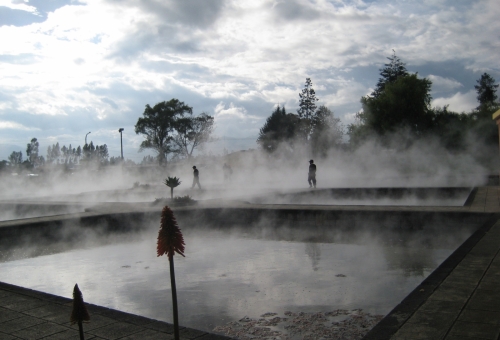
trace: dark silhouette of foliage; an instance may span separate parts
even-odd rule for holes
[[[489,167],[496,167],[497,165],[490,166],[492,160],[498,160],[498,148],[499,138],[498,127],[492,120],[492,116],[500,107],[500,105],[497,101],[498,98],[496,92],[499,85],[495,83],[495,79],[485,72],[477,81],[478,85],[475,85],[475,87],[479,104],[477,108],[471,114],[473,120],[471,130],[474,139],[482,144],[482,150],[478,150],[476,157],[483,164]]]
[[[431,121],[430,108],[431,97],[430,93],[432,82],[427,79],[419,79],[415,74],[403,77],[399,77],[396,81],[386,84],[383,92],[377,97],[363,97],[362,102],[366,123],[374,129],[377,133],[382,135],[387,132],[394,132],[397,128],[407,127],[416,135],[420,135],[427,130]]]
[[[306,78],[305,86],[301,93],[299,93],[299,108],[297,112],[300,118],[311,119],[313,114],[317,107],[316,102],[320,99],[316,98],[315,91],[312,87],[312,83],[311,78]]]
[[[39,143],[36,138],[32,138],[30,142],[27,145],[26,153],[28,160],[32,165],[36,165],[38,160],[39,144]]]
[[[354,139],[359,138],[363,139],[371,135],[376,135],[380,137],[399,131],[407,130],[409,132],[404,134],[407,142],[411,142],[412,139],[420,137],[429,132],[432,127],[433,121],[433,113],[430,107],[431,97],[430,93],[432,82],[425,78],[420,80],[415,73],[407,76],[399,76],[394,82],[386,83],[382,92],[376,96],[366,96],[361,98],[361,102],[363,110],[356,116],[359,121],[359,125],[350,125],[349,130],[350,136],[354,143],[360,143]]]
[[[339,118],[335,118],[333,112],[326,106],[322,105],[315,112],[311,120],[311,132],[310,141],[313,152],[314,155],[326,156],[329,149],[341,145],[343,136],[343,129]]]
[[[293,147],[293,140],[296,134],[298,124],[299,120],[298,116],[290,113],[286,113],[285,107],[280,108],[279,104],[272,113],[270,117],[268,117],[264,125],[261,129],[257,141],[263,149],[269,152],[275,152],[279,144],[285,142]]]
[[[387,84],[395,82],[399,77],[404,77],[409,75],[404,63],[397,57],[393,49],[393,54],[391,57],[387,57],[390,63],[384,64],[384,68],[380,69],[380,73],[381,77],[378,81],[375,89],[370,96],[375,97],[380,96],[383,92]]]
[[[488,73],[484,73],[479,80],[477,80],[478,85],[474,86],[477,92],[477,100],[479,101],[479,105],[478,109],[484,108],[486,109],[492,107],[498,106],[497,100],[498,98],[496,92],[499,86],[498,84],[495,84],[495,79],[491,77]]]
[[[158,159],[160,166],[165,162],[169,153],[173,151],[170,145],[173,138],[172,134],[176,126],[176,120],[182,117],[186,114],[192,114],[192,108],[175,98],[168,101],[157,103],[153,108],[147,105],[143,113],[143,117],[139,118],[135,126],[135,130],[136,134],[141,134],[145,136],[145,140],[140,144],[140,151],[147,149],[154,149],[158,154]]]
[[[462,151],[466,150],[467,144],[467,133],[472,120],[470,115],[463,113],[461,114],[454,112],[448,110],[448,106],[444,106],[443,108],[433,108],[433,124],[432,131],[434,136],[436,136],[444,147],[451,151]]]
[[[14,151],[9,155],[8,160],[11,165],[19,165],[23,163],[23,159],[22,152],[20,151],[18,152]]]
[[[214,129],[214,117],[211,116],[205,113],[201,113],[198,117],[188,117],[178,118],[175,122],[175,129],[177,133],[172,140],[173,148],[173,152],[185,157],[191,158],[194,150],[210,140],[212,134]]]
[[[311,138],[312,124],[312,120],[317,108],[316,102],[320,99],[316,98],[315,91],[312,86],[312,82],[310,78],[306,78],[306,82],[304,88],[300,94],[299,92],[299,108],[297,111],[299,118],[298,125],[296,131],[298,136],[303,140],[307,141]]]

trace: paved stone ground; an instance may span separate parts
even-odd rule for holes
[[[500,221],[498,221],[479,241],[418,309],[391,338],[395,340],[412,339],[498,339],[500,334],[500,292],[499,288],[500,278]]]
[[[437,207],[434,211],[465,211],[477,213],[492,213],[497,222],[486,225],[473,235],[367,335],[365,339],[444,339],[448,340],[469,339],[500,339],[500,259],[500,187],[479,187],[476,192],[473,200],[463,207]],[[77,326],[69,324],[71,300],[3,283],[0,283],[0,340],[23,339],[78,339]],[[171,324],[88,304],[92,322],[84,325],[85,339],[173,339],[173,328]],[[226,337],[186,328],[181,329],[181,339],[229,339]],[[367,209],[385,210],[389,211],[402,209],[398,207],[376,207]],[[352,207],[330,207],[334,209],[352,210]],[[419,210],[418,206],[404,209]],[[429,211],[429,206],[420,210]]]
[[[72,307],[72,300],[0,282],[0,340],[27,339],[79,339],[78,325],[71,325],[69,320]],[[173,331],[173,325],[163,322],[86,303],[92,321],[83,324],[85,339],[116,339],[139,340],[174,339]],[[229,338],[192,329],[181,327],[180,333],[181,339],[194,339],[205,340]]]

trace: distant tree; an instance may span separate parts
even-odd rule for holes
[[[52,155],[52,147],[50,144],[47,148],[47,162],[53,163],[51,162],[53,162]]]
[[[497,158],[499,138],[498,128],[492,120],[492,114],[500,108],[500,104],[497,102],[498,98],[496,92],[499,85],[495,83],[495,79],[485,72],[477,81],[478,85],[474,85],[477,92],[477,99],[479,103],[478,107],[474,110],[471,115],[473,119],[472,123],[471,132],[474,137],[474,140],[482,145],[481,150],[481,158],[480,163],[485,164],[490,162],[490,159],[495,159]]]
[[[312,126],[312,122],[313,116],[316,111],[317,107],[316,103],[319,99],[315,96],[315,91],[312,86],[312,82],[310,78],[306,78],[305,86],[301,93],[299,93],[299,108],[297,111],[299,118],[299,123],[297,131],[298,136],[302,139],[307,141],[310,137]]]
[[[188,117],[178,118],[175,123],[175,127],[176,135],[172,138],[173,152],[177,153],[185,157],[191,158],[194,150],[210,140],[214,127],[214,118],[211,116],[203,112],[198,117]]]
[[[120,164],[122,160],[121,161],[121,156],[117,157],[112,156],[112,157],[109,158],[109,164],[111,165],[115,165]]]
[[[320,99],[316,98],[315,91],[312,87],[312,83],[311,78],[306,78],[305,86],[301,93],[299,93],[299,108],[297,112],[300,118],[310,119],[317,108],[316,102]]]
[[[68,153],[68,149],[64,144],[62,148],[61,147],[61,152],[63,159],[67,162],[69,156]]]
[[[36,165],[38,160],[39,144],[37,140],[37,138],[32,138],[31,141],[27,145],[26,153],[28,160],[32,165]]]
[[[61,155],[61,152],[59,143],[58,142],[53,146],[52,151],[52,160],[57,162],[59,159]]]
[[[8,160],[11,165],[19,165],[23,163],[23,158],[22,153],[21,151],[17,152],[14,151],[9,155]]]
[[[420,137],[431,130],[433,122],[433,113],[430,107],[431,97],[430,93],[432,82],[425,78],[419,79],[415,73],[407,76],[401,76],[394,82],[385,84],[384,89],[378,96],[366,96],[361,98],[362,111],[357,114],[358,124],[349,126],[349,132],[351,139],[350,144],[355,145],[369,136],[374,135],[381,137],[398,132],[407,131],[402,135],[408,143],[415,138]]]
[[[146,155],[148,156],[144,156],[140,164],[142,165],[146,165],[153,164],[153,163],[157,162],[156,157],[150,156],[152,155]]]
[[[478,109],[486,109],[498,106],[497,100],[498,98],[496,92],[499,86],[498,84],[495,84],[495,79],[491,77],[488,73],[484,73],[479,80],[477,80],[478,85],[474,86],[477,92],[477,99],[479,103]]]
[[[375,97],[380,96],[383,92],[387,84],[393,83],[400,77],[405,77],[409,75],[404,63],[397,57],[393,49],[393,54],[391,57],[387,57],[390,63],[384,64],[384,68],[380,69],[380,76],[375,89],[370,96]]]
[[[95,153],[95,159],[100,163],[105,164],[108,162],[109,154],[108,149],[106,144],[104,144],[100,146],[96,146]]]
[[[96,148],[93,143],[93,141],[90,141],[90,143],[84,145],[82,151],[83,156],[83,160],[87,162],[94,160],[96,156]]]
[[[0,161],[0,172],[6,171],[9,167],[9,162],[5,160],[1,160],[3,161]]]
[[[275,152],[280,143],[288,143],[292,148],[293,146],[294,140],[299,122],[298,116],[287,112],[284,106],[280,109],[279,104],[272,113],[270,117],[268,117],[264,125],[260,130],[259,136],[257,142],[263,149],[269,152]]]
[[[402,128],[407,128],[417,136],[428,130],[430,126],[432,118],[430,111],[430,107],[431,97],[430,93],[432,84],[427,78],[419,79],[416,74],[400,77],[394,82],[386,84],[383,92],[377,97],[363,97],[361,101],[363,106],[364,118],[367,124],[375,130],[378,134],[382,135],[388,132],[393,132],[397,129]]]
[[[322,105],[316,111],[312,119],[312,129],[310,141],[313,152],[316,155],[326,156],[329,149],[341,145],[344,132],[339,118],[335,118],[333,112],[326,106]]]
[[[351,147],[355,147],[371,136],[380,135],[384,129],[382,126],[383,122],[377,118],[384,115],[378,110],[372,114],[372,113],[366,109],[369,109],[368,103],[376,103],[378,98],[383,94],[388,84],[392,84],[400,78],[410,76],[403,62],[397,57],[393,49],[393,56],[387,57],[389,63],[384,64],[384,68],[380,69],[380,77],[373,92],[369,96],[361,97],[362,110],[355,115],[356,122],[347,127],[348,134],[350,138],[349,143]]]
[[[171,100],[158,103],[153,107],[147,105],[143,113],[143,117],[139,118],[135,126],[135,133],[144,135],[146,139],[140,144],[140,151],[147,149],[154,149],[158,154],[158,160],[160,165],[166,162],[168,154],[172,151],[170,144],[173,138],[172,133],[174,131],[177,118],[183,117],[186,114],[192,114],[192,108],[177,99],[171,99]]]
[[[441,107],[443,108],[437,107],[433,109],[433,125],[432,129],[433,135],[437,137],[445,148],[451,151],[464,151],[467,147],[467,134],[471,124],[471,115],[464,113],[459,114],[448,110],[448,106]]]

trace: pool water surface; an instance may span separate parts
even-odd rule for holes
[[[183,230],[186,243],[185,256],[174,256],[179,308],[180,325],[212,332],[216,327],[245,318],[257,319],[267,313],[329,312],[340,309],[348,310],[361,309],[366,313],[386,315],[462,243],[476,228],[472,225],[464,225],[450,233],[424,230],[411,232],[395,232],[381,236],[365,231],[356,233],[355,237],[314,238],[316,231],[290,230],[291,234],[300,232],[300,242],[278,239],[270,240],[242,232],[225,232],[218,230]],[[141,234],[133,241],[71,251],[0,263],[0,281],[70,298],[74,286],[77,282],[86,302],[169,322],[173,321],[172,314],[168,257],[156,257],[156,231]]]

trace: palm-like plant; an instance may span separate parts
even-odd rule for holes
[[[179,340],[179,331],[178,314],[176,290],[174,266],[174,262],[173,257],[175,252],[184,257],[184,247],[185,245],[183,236],[171,209],[167,206],[165,206],[162,211],[161,218],[161,223],[157,241],[157,256],[161,256],[167,254],[169,260],[172,297],[173,314],[174,322],[174,332],[175,340]]]
[[[171,199],[173,199],[173,189],[181,184],[180,178],[174,177],[169,177],[165,180],[164,184],[171,188]]]

